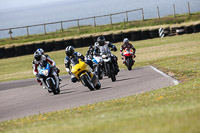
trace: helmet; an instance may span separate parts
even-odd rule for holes
[[[74,52],[74,47],[72,46],[67,46],[65,50],[66,55],[68,56],[72,56]]]
[[[97,41],[101,47],[102,46],[105,44],[105,38],[102,36],[101,36],[97,38]]]
[[[41,48],[40,48],[35,51],[41,52],[42,56],[44,54],[44,50]]]
[[[125,44],[129,43],[128,37],[127,39],[126,37],[123,41],[124,45]]]
[[[36,51],[34,54],[34,58],[36,61],[40,61],[42,55],[41,52]]]

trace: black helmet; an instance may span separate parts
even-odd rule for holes
[[[34,54],[34,58],[36,61],[40,61],[42,55],[41,52],[36,51]]]
[[[105,38],[102,36],[101,36],[97,38],[97,41],[101,47],[102,46],[105,44]]]
[[[65,50],[66,55],[70,57],[71,56],[73,55],[74,51],[74,47],[72,46],[67,46]]]

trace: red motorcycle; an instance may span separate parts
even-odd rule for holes
[[[135,56],[133,50],[130,48],[126,48],[123,52],[123,57],[124,63],[127,67],[129,71],[132,70],[132,66],[133,66],[135,62],[134,58]]]

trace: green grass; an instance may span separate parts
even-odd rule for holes
[[[195,34],[153,39],[149,40],[134,42],[134,44],[137,50],[137,55],[135,67],[146,65],[153,65],[180,80],[182,82],[178,85],[127,97],[98,103],[66,110],[42,114],[4,122],[0,122],[0,132],[14,132],[18,133],[27,132],[47,132],[51,133],[58,132],[81,132],[85,133],[92,132],[90,133],[106,132],[104,133],[116,132],[133,133],[131,132],[142,133],[150,132],[165,133],[196,133],[200,132],[200,122],[199,124],[200,116],[200,66],[200,33]],[[48,53],[54,58],[55,58],[59,66],[63,65],[64,51],[57,52]],[[23,57],[19,57],[12,59],[3,59],[11,62],[15,60],[23,59],[28,60],[32,56],[25,56]],[[84,53],[85,48],[77,49],[77,51]],[[124,67],[121,62],[119,58],[120,66]],[[119,52],[114,53],[119,56]],[[121,46],[118,42],[117,47]],[[2,64],[2,60],[0,60],[0,64]]]
[[[111,31],[115,32],[115,31],[128,29],[133,28],[147,27],[152,26],[161,25],[178,24],[186,22],[199,21],[200,19],[200,12],[196,12],[198,13],[193,13],[189,16],[188,14],[177,15],[177,16],[175,19],[174,16],[167,16],[160,19],[154,18],[156,19],[150,19],[143,21],[135,21],[123,23],[116,23],[112,25],[108,24],[109,25],[102,25],[94,27],[95,26],[81,26],[80,29],[78,27],[74,27],[67,29],[64,30],[64,32],[60,31],[53,32],[45,34],[30,35],[29,37],[27,36],[15,37],[12,39],[9,38],[5,39],[0,39],[0,46],[8,46],[12,44],[28,43],[29,42],[46,40],[51,39],[63,38],[68,37],[73,37],[82,35],[98,33],[100,34],[107,31]]]

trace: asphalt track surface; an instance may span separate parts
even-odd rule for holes
[[[100,90],[92,91],[85,87],[80,83],[72,83],[67,75],[62,76],[62,81],[60,87],[61,91],[59,95],[53,95],[52,93],[48,93],[47,90],[42,88],[36,81],[36,79],[30,79],[14,81],[6,82],[0,82],[0,121],[8,120],[41,113],[49,112],[71,108],[80,106],[99,102],[118,98],[136,94],[157,89],[174,85],[178,84],[178,81],[168,76],[151,66],[146,66],[144,67],[136,68],[130,71],[123,69],[118,74],[116,82],[111,82],[111,80],[106,77],[101,81],[102,86]]]

